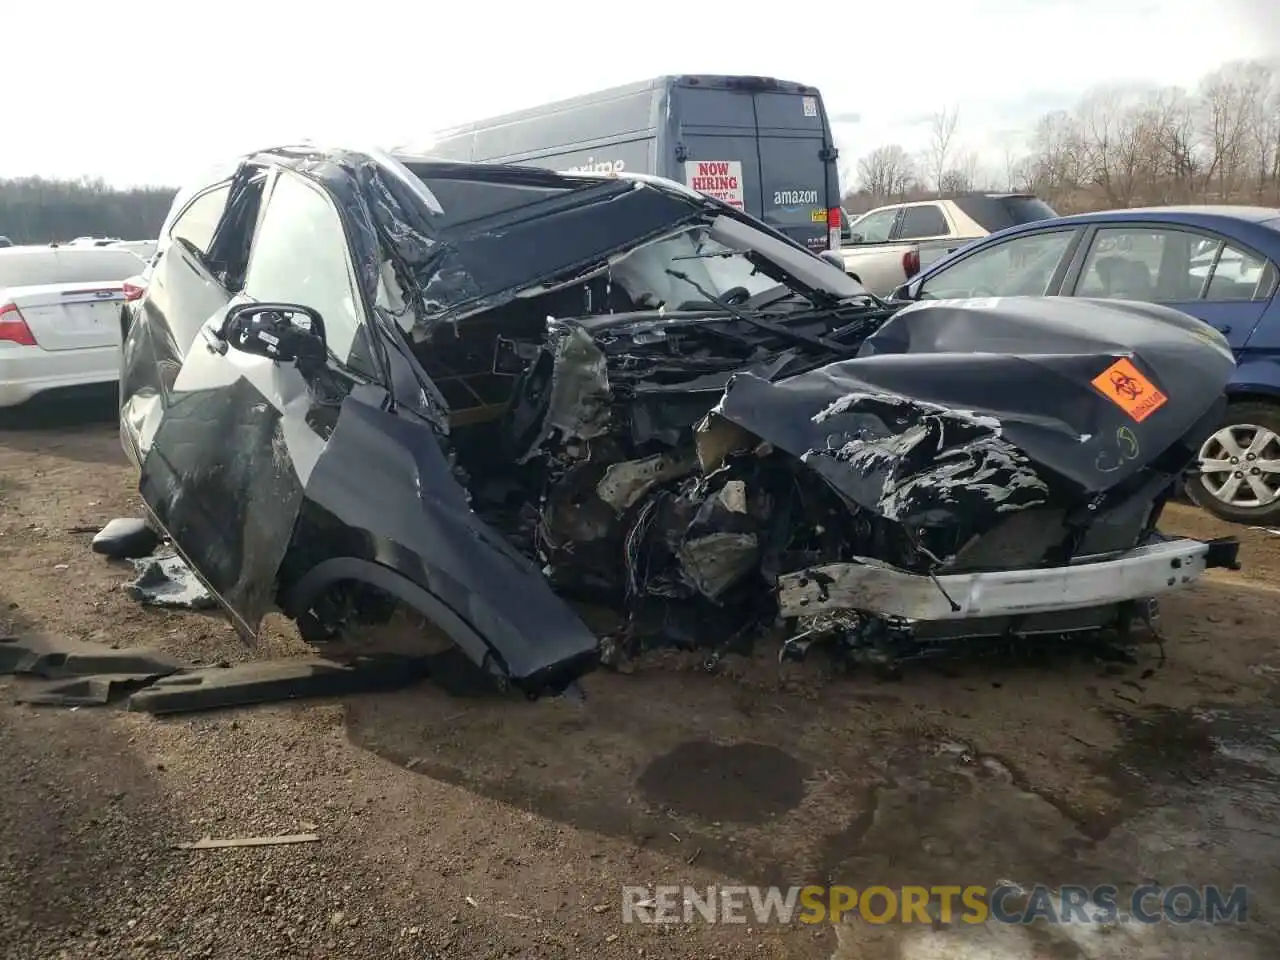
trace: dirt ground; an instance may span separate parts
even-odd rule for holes
[[[429,682],[399,691],[160,719],[112,708],[16,707],[0,676],[0,955],[16,959],[112,957],[399,957],[960,958],[1278,957],[1280,714],[1277,698],[1280,535],[1219,523],[1187,505],[1174,507],[1165,526],[1170,532],[1241,537],[1243,566],[1162,602],[1163,647],[1143,646],[1134,664],[1060,655],[1038,663],[975,660],[909,668],[894,679],[832,673],[819,658],[781,670],[768,652],[707,671],[690,657],[653,657],[628,674],[598,672],[584,682],[586,701],[514,701],[482,693],[448,695]],[[91,533],[112,517],[138,515],[137,496],[111,423],[0,428],[0,636],[35,630],[118,646],[150,646],[206,663],[309,654],[286,620],[269,619],[257,647],[245,646],[221,616],[140,608],[120,588],[130,571],[89,552]],[[1248,884],[1247,923],[1078,929],[987,925],[623,924],[621,887],[640,884],[982,884]],[[182,841],[304,832],[321,839],[293,846],[193,851],[174,849]]]

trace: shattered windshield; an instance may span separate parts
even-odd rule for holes
[[[611,265],[610,283],[626,297],[623,306],[641,310],[664,308],[668,310],[693,309],[705,306],[713,298],[740,303],[766,291],[781,288],[778,280],[762,272],[746,251],[736,250],[712,238],[709,226],[699,225],[673,236],[639,248]]]

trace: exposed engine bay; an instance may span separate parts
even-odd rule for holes
[[[628,626],[621,650],[652,643],[731,648],[786,621],[785,654],[800,654],[814,639],[831,638],[852,655],[884,656],[887,648],[963,635],[1058,634],[1130,625],[1149,616],[1146,596],[1080,608],[1026,596],[1017,614],[1000,607],[988,615],[951,595],[943,578],[1067,567],[1083,558],[1110,559],[1155,541],[1162,508],[1217,413],[1209,402],[1187,432],[1142,466],[1138,426],[1089,384],[1045,386],[1038,402],[1010,411],[993,384],[1013,372],[1038,379],[1062,361],[1030,353],[1068,328],[1075,347],[1090,337],[1078,321],[1088,315],[1099,330],[1129,306],[1021,300],[926,304],[902,311],[865,298],[824,310],[756,268],[743,252],[717,240],[714,221],[646,245],[591,276],[432,331],[416,351],[451,409],[451,444],[474,510],[538,563],[559,594],[624,609]],[[1009,437],[1006,424],[1057,447],[1068,439],[1095,462],[1082,471],[1076,457],[1039,464]],[[984,323],[1029,353],[971,354],[982,345]],[[968,392],[969,409],[919,398],[918,373],[932,370],[939,402]],[[927,348],[937,354],[926,364],[902,355]],[[1162,322],[1139,306],[1130,322]],[[1098,370],[1113,359],[1098,345]]]

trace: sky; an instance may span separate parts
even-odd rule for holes
[[[1117,83],[1194,86],[1201,76],[1227,61],[1280,53],[1280,5],[1273,0],[913,0],[903,3],[838,2],[798,6],[754,0],[724,5],[649,0],[644,4],[422,3],[394,0],[300,4],[271,0],[224,0],[146,5],[118,0],[12,3],[4,15],[1,176],[100,177],[116,185],[181,184],[225,158],[260,147],[305,139],[356,146],[420,142],[436,129],[669,72],[765,75],[815,85],[822,91],[846,170],[858,156],[891,141],[916,151],[928,143],[930,114],[953,106],[960,113],[956,140],[991,164],[1047,110],[1074,105],[1088,88]]]

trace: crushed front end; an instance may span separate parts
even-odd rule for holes
[[[1156,529],[1164,506],[1219,416],[1234,359],[1202,324],[1174,311],[1144,305],[1031,298],[922,304],[859,336],[856,356],[806,365],[804,348],[751,351],[758,360],[726,375],[733,348],[708,346],[707,333],[670,321],[557,322],[523,385],[524,437],[521,459],[542,464],[546,486],[526,541],[561,592],[610,597],[627,607],[629,642],[721,647],[782,626],[785,655],[823,638],[866,653],[964,638],[1056,636],[1122,629],[1151,616],[1155,596],[1192,585],[1209,566],[1236,566],[1234,541],[1209,543],[1163,535]]]

